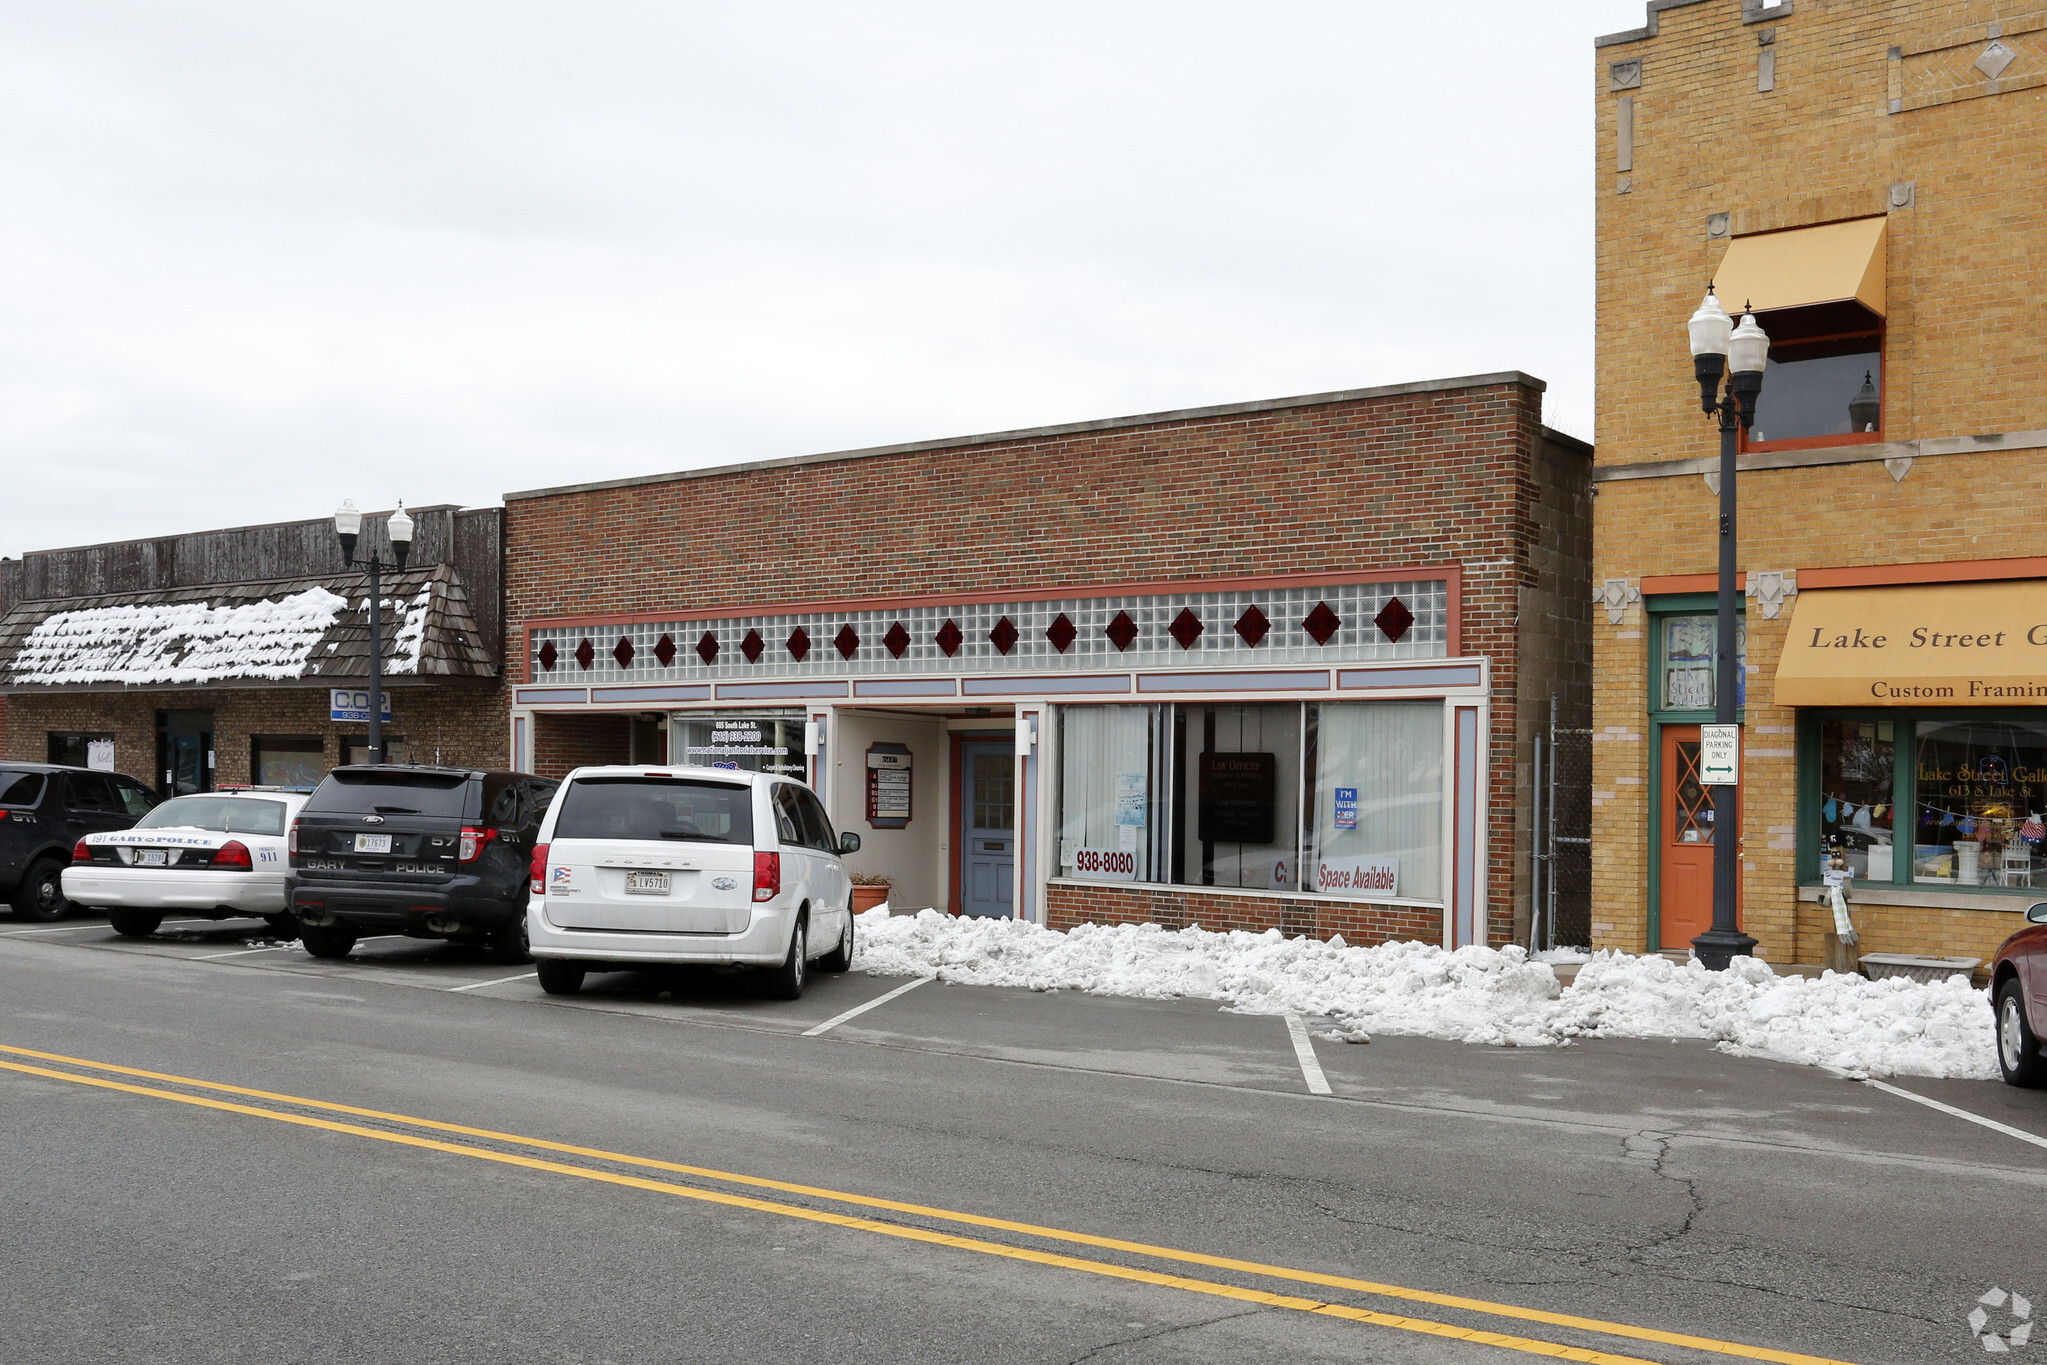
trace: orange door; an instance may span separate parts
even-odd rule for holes
[[[1714,840],[1716,833],[1714,794],[1724,789],[1702,785],[1699,780],[1700,731],[1697,725],[1663,727],[1660,874],[1660,947],[1681,949],[1712,926]],[[1738,820],[1738,806],[1729,824]]]

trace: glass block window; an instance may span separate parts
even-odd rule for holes
[[[533,679],[578,684],[921,674],[1292,666],[1442,658],[1447,656],[1449,613],[1447,581],[1434,580],[1290,588],[1284,590],[1117,596],[863,609],[858,611],[535,629],[530,642]]]

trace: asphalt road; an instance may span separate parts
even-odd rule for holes
[[[1824,1072],[1723,1056],[1698,1043],[1619,1042],[1517,1052],[1384,1037],[1367,1046],[1310,1038],[1329,1095],[1314,1094],[1285,1020],[1222,1013],[1213,1006],[920,984],[818,1035],[807,1032],[906,983],[862,974],[819,979],[800,1003],[765,1002],[738,976],[607,977],[568,1003],[544,997],[528,974],[443,945],[375,939],[342,964],[267,945],[261,924],[172,925],[148,943],[117,939],[96,919],[40,927],[0,917],[0,1358],[10,1362],[1004,1361],[1209,1362],[1808,1359],[1912,1363],[1984,1357],[1964,1318],[1990,1287],[2047,1297],[2047,1148]],[[2047,1094],[1956,1082],[1899,1082],[1900,1088],[2047,1137]]]

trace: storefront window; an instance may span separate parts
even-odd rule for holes
[[[1173,880],[1182,884],[1288,891],[1298,887],[1301,703],[1179,707],[1176,725],[1182,777],[1179,786],[1179,851]]]
[[[1443,708],[1435,703],[1330,703],[1314,705],[1316,749],[1311,855],[1318,890],[1357,895],[1361,880],[1365,891],[1425,900],[1441,899],[1442,809],[1444,775]]]
[[[344,736],[341,741],[341,761],[344,766],[369,763],[368,740],[366,736]],[[386,733],[383,737],[384,753],[383,763],[391,764],[408,764],[412,762],[408,740],[403,736]]]
[[[1162,707],[1114,705],[1061,709],[1061,817],[1058,858],[1059,875],[1118,881],[1158,881],[1158,823],[1153,801],[1159,758],[1158,731]]]
[[[1917,730],[1915,772],[1917,797],[1912,879],[1916,882],[2031,888],[2047,813],[2047,722],[1999,719],[1920,724]]]
[[[804,734],[805,714],[799,711],[740,714],[680,713],[671,722],[682,738],[671,760],[684,765],[713,767],[807,779]]]
[[[270,736],[258,735],[251,738],[252,781],[258,785],[311,788],[318,785],[326,771],[323,742],[320,736]]]
[[[1443,707],[1432,702],[1070,707],[1061,713],[1059,875],[1091,879],[1425,900],[1441,899],[1444,760]]]
[[[1668,710],[1705,710],[1715,707],[1717,615],[1713,613],[1662,616],[1660,627],[1661,708]],[[1746,616],[1736,615],[1737,662],[1737,706],[1745,705],[1746,655]]]
[[[85,768],[101,771],[113,771],[116,767],[114,737],[111,733],[73,732],[54,732],[47,732],[48,762],[58,765]]]
[[[1822,855],[1842,854],[1852,878],[1888,882],[1894,880],[1893,836],[1895,809],[1895,722],[1887,720],[1827,720],[1820,725],[1820,787],[1808,797],[1817,803]]]

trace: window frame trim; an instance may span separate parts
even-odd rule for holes
[[[1748,427],[1742,426],[1738,434],[1738,449],[1741,454],[1825,448],[1848,445],[1886,443],[1889,438],[1886,433],[1888,414],[1888,340],[1887,319],[1881,318],[1874,329],[1802,337],[1782,343],[1789,346],[1874,336],[1877,344],[1876,383],[1879,401],[1879,413],[1875,431],[1770,440],[1752,441]]]

